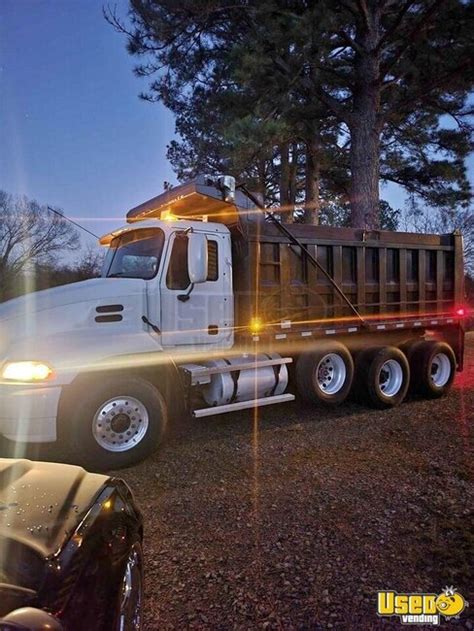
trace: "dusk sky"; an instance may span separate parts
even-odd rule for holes
[[[68,216],[80,219],[83,224],[97,234],[102,234],[124,221],[124,214],[127,209],[159,193],[164,180],[176,181],[166,159],[166,145],[174,135],[173,116],[161,104],[147,104],[136,96],[147,85],[132,74],[134,61],[125,50],[125,41],[103,18],[101,0],[0,0],[0,187],[12,193],[25,194],[41,202],[61,207]],[[122,0],[116,4],[120,12],[125,16],[127,4]]]
[[[69,216],[78,220],[95,233],[102,234],[123,222],[125,212],[135,205],[161,192],[163,181],[177,181],[165,157],[167,144],[174,134],[173,116],[161,105],[142,102],[137,95],[147,87],[146,80],[136,78],[132,72],[135,61],[126,51],[124,37],[115,32],[102,16],[103,0],[0,0],[0,187],[11,193],[22,194],[61,208]],[[381,192],[394,207],[402,206],[402,196],[395,186]],[[127,1],[120,0],[116,3],[119,15],[126,16]],[[84,235],[85,242],[95,240]]]

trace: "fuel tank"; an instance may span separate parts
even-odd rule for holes
[[[210,368],[223,368],[230,366],[253,363],[254,367],[250,369],[219,373],[212,375],[210,383],[202,387],[202,395],[208,405],[216,406],[262,398],[283,393],[288,385],[288,370],[285,364],[273,366],[259,366],[259,362],[281,358],[276,352],[271,354],[245,355],[228,358],[216,359],[202,364]]]

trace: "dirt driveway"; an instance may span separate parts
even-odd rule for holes
[[[146,530],[146,630],[195,628],[210,629],[341,629],[401,628],[399,622],[383,622],[375,616],[377,589],[400,591],[440,591],[446,584],[455,586],[472,602],[470,613],[474,611],[472,564],[473,522],[472,452],[469,443],[474,411],[474,334],[468,337],[467,366],[448,398],[436,401],[410,400],[392,412],[368,410],[353,404],[328,412],[293,404],[260,409],[255,419],[252,412],[199,420],[175,432],[156,456],[134,468],[119,472],[131,485],[144,511]],[[449,628],[474,628],[465,612],[461,623],[448,624]]]

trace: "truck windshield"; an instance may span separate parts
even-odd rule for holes
[[[152,278],[157,274],[164,243],[164,233],[160,228],[143,229],[126,232],[112,240],[104,262],[103,276],[108,277],[141,278],[147,280]]]

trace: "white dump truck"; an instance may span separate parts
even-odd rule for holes
[[[456,370],[462,370],[464,344],[462,235],[424,235],[280,223],[273,213],[258,208],[258,198],[234,185],[233,178],[201,176],[151,199],[128,212],[127,224],[100,239],[107,251],[102,277],[34,293],[0,304],[0,435],[19,444],[57,441],[62,450],[73,451],[78,462],[101,468],[126,466],[147,456],[159,445],[167,425],[186,413],[198,419],[232,411],[292,401],[296,396],[313,404],[340,405],[352,390],[367,405],[386,409],[402,403],[409,388],[422,396],[439,397],[449,390]]]

